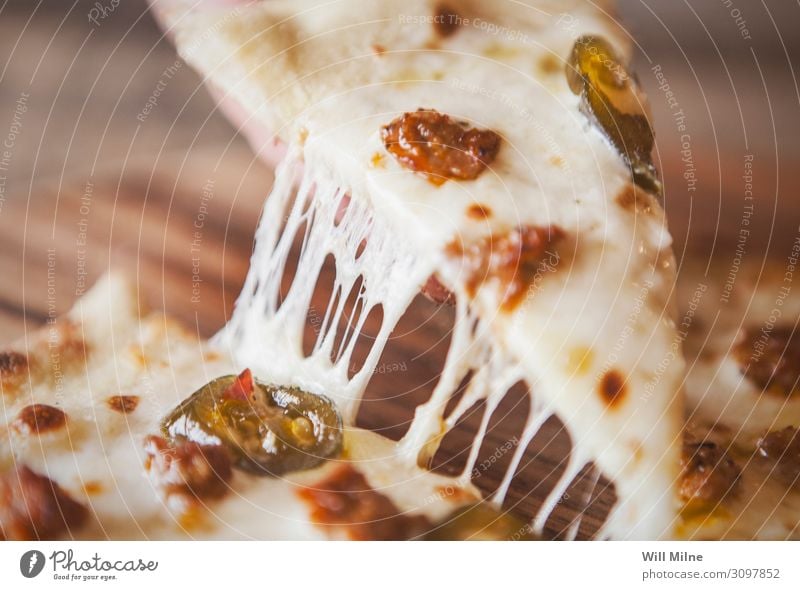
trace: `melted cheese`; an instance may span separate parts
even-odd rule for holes
[[[413,425],[394,453],[411,465],[423,460],[441,431],[444,406],[465,372],[477,368],[480,377],[470,386],[469,399],[487,398],[489,410],[477,438],[481,441],[493,409],[511,384],[522,377],[532,386],[532,406],[522,442],[530,441],[546,417],[556,413],[568,428],[573,445],[567,470],[532,523],[539,531],[573,477],[591,460],[613,481],[619,500],[602,533],[615,538],[652,538],[670,534],[677,507],[672,487],[677,478],[682,358],[669,300],[674,281],[674,265],[662,210],[651,198],[643,209],[626,208],[616,197],[630,190],[630,171],[604,136],[579,109],[579,98],[569,90],[563,72],[546,65],[564,61],[579,34],[603,34],[626,55],[627,45],[611,19],[590,3],[540,1],[521,3],[458,2],[458,13],[470,20],[445,39],[437,38],[432,26],[419,20],[434,14],[434,3],[419,0],[366,3],[274,0],[222,13],[167,12],[182,56],[291,146],[263,214],[250,274],[231,323],[218,339],[240,363],[255,367],[264,378],[294,384],[335,397],[350,423],[388,334],[425,279],[435,270],[460,302],[448,361],[432,401],[418,408]],[[435,185],[406,170],[385,153],[378,130],[401,113],[430,107],[500,134],[504,142],[496,162],[476,180]],[[445,245],[455,240],[469,241],[522,224],[558,225],[570,235],[555,273],[549,274],[513,313],[499,313],[499,292],[488,287],[468,298],[463,266],[445,255]],[[366,309],[381,304],[385,318],[369,359],[355,378],[347,379],[349,347],[330,355],[333,336],[320,338],[311,357],[302,355],[302,332],[311,293],[326,254],[336,255],[336,289],[346,293],[360,275],[365,278],[361,297]],[[305,246],[293,287],[280,307],[276,296],[293,234],[307,222]],[[627,394],[611,408],[599,394],[599,385],[610,370],[620,374]],[[494,214],[487,222],[475,223],[465,212],[473,203],[487,204]],[[340,225],[332,223],[345,193],[353,198]],[[524,443],[495,501],[502,502]],[[325,316],[337,320],[342,308],[330,307]],[[356,261],[356,250],[366,237],[366,249]]]
[[[52,365],[41,364],[31,381],[13,395],[4,395],[4,420],[0,425],[0,467],[20,463],[53,480],[75,499],[90,508],[90,522],[71,534],[78,539],[175,539],[188,538],[289,540],[325,538],[310,522],[308,505],[296,496],[299,486],[311,485],[323,478],[339,461],[277,479],[252,476],[236,470],[227,495],[220,501],[210,501],[187,518],[169,511],[161,491],[145,473],[144,437],[159,433],[162,418],[183,399],[210,380],[234,372],[232,359],[193,337],[174,322],[158,313],[141,318],[132,289],[118,277],[108,277],[95,286],[58,325],[73,324],[77,336],[89,351],[88,360],[61,365],[56,383]],[[344,432],[347,455],[373,488],[390,498],[402,512],[426,515],[433,523],[479,494],[469,485],[462,496],[441,494],[440,490],[454,485],[452,480],[395,460],[380,436],[353,427]],[[12,424],[20,410],[33,402],[55,406],[67,414],[67,427],[33,436],[17,433]],[[107,398],[122,393],[141,398],[135,411],[125,414],[108,408]],[[47,328],[31,339],[31,351],[47,347],[51,334]]]

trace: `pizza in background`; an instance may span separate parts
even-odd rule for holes
[[[800,307],[797,298],[791,298],[791,261],[745,259],[733,282],[724,264],[714,266],[710,274],[699,261],[688,263],[681,273],[682,328],[686,333],[687,376],[686,380],[687,416],[683,463],[684,469],[680,490],[684,505],[679,533],[681,537],[697,539],[800,539],[800,387],[800,339],[796,333]]]

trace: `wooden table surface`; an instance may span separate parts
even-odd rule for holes
[[[71,8],[47,1],[38,11],[19,1],[0,9],[0,49],[7,58],[0,80],[0,140],[14,130],[12,155],[0,188],[0,342],[15,340],[44,324],[50,314],[67,311],[81,291],[110,268],[134,277],[143,302],[173,314],[205,337],[224,325],[246,274],[257,219],[272,176],[216,111],[195,75],[176,58],[138,2],[125,3],[98,26],[85,23],[92,2],[80,2]],[[668,187],[666,202],[678,256],[734,256],[729,243],[742,222],[743,159],[755,155],[756,232],[748,244],[748,252],[783,257],[797,233],[800,213],[793,200],[800,189],[800,123],[791,38],[785,51],[769,31],[767,17],[750,10],[750,22],[762,22],[763,37],[748,45],[726,33],[724,20],[715,20],[707,40],[698,24],[667,12],[657,15],[673,26],[666,32],[642,9],[632,19],[642,42],[639,73],[649,92],[658,129],[658,159]],[[359,423],[397,439],[404,431],[416,405],[430,394],[443,359],[453,312],[419,298],[396,331],[370,385]],[[553,420],[531,444],[507,500],[519,513],[531,514],[557,478],[568,439]],[[479,459],[493,464],[475,482],[490,493],[512,454],[501,450],[518,435],[527,409],[527,395],[516,390],[500,405]],[[435,462],[439,468],[452,471],[465,463],[467,447],[482,410],[478,406],[446,440]],[[660,65],[687,116],[696,185],[688,182],[684,133],[676,126],[674,112],[653,70]],[[570,521],[586,490],[572,488],[547,526],[555,535]],[[588,536],[607,509],[610,495],[598,493],[580,532]],[[171,72],[166,89],[142,121],[138,118],[165,72]],[[200,278],[200,297],[193,297],[193,274]],[[650,3],[650,10],[667,11],[664,6]]]

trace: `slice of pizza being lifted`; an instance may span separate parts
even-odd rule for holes
[[[395,1],[364,3],[273,0],[222,10],[193,10],[181,2],[153,2],[182,56],[205,76],[224,100],[283,143],[287,150],[263,213],[249,276],[230,323],[214,342],[259,378],[331,397],[348,427],[354,422],[361,396],[392,330],[420,288],[455,303],[457,317],[447,361],[431,399],[417,408],[410,430],[390,454],[408,466],[426,465],[441,438],[475,402],[485,398],[487,408],[461,481],[468,480],[494,409],[510,387],[522,380],[530,389],[531,408],[517,449],[493,502],[501,504],[528,444],[549,417],[556,414],[569,432],[572,448],[564,471],[531,523],[538,533],[574,478],[590,463],[612,482],[617,501],[599,536],[620,539],[670,537],[676,520],[681,420],[680,393],[684,366],[671,303],[675,274],[670,238],[658,197],[660,187],[651,158],[653,139],[643,95],[628,69],[629,43],[602,3],[537,1],[518,3]],[[304,323],[321,268],[331,256],[335,262],[335,281],[313,350],[303,350]],[[382,325],[363,366],[354,374],[349,370],[357,336],[370,313],[380,313]],[[289,292],[279,291],[293,242],[299,234],[303,246]],[[347,298],[358,302],[344,335],[336,334]],[[445,416],[446,406],[466,375],[473,377],[454,411]]]

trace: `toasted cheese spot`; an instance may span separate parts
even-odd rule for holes
[[[440,3],[435,10],[433,27],[435,32],[442,38],[446,38],[454,34],[459,29],[461,18],[457,12],[446,3]]]
[[[792,427],[788,427],[781,430],[768,433],[758,441],[757,448],[759,455],[774,464],[772,471],[776,478],[786,485],[792,487],[800,488],[800,429]]]
[[[461,256],[465,262],[467,277],[466,285],[468,294],[473,297],[484,283],[496,283],[501,291],[501,309],[506,312],[513,311],[525,298],[543,275],[552,269],[548,267],[548,258],[553,256],[547,251],[565,237],[564,231],[555,226],[543,227],[525,225],[506,232],[494,234],[467,245],[454,242],[447,247],[447,253],[452,256]]]
[[[407,540],[425,532],[430,522],[423,516],[417,515],[413,516],[403,515],[390,499],[371,488],[363,475],[349,465],[342,465],[325,478],[312,486],[300,488],[297,492],[298,497],[309,505],[311,520],[330,536],[335,537],[344,536],[352,540]]]
[[[560,168],[564,166],[565,162],[564,158],[558,155],[554,155],[549,158],[549,161],[552,165]]]
[[[101,482],[97,481],[87,481],[83,486],[84,491],[87,496],[94,496],[100,494],[103,490],[103,486]]]
[[[624,376],[619,371],[612,369],[604,374],[600,382],[599,391],[601,397],[609,407],[614,407],[624,400],[626,393],[626,385]]]
[[[492,216],[492,212],[490,208],[486,205],[478,203],[475,203],[470,205],[467,209],[466,213],[467,217],[477,220],[484,220],[488,219]]]
[[[551,53],[548,53],[539,60],[538,65],[541,72],[549,75],[560,74],[564,68],[564,62],[555,55]]]
[[[0,352],[0,385],[3,393],[11,393],[17,389],[24,381],[29,365],[28,358],[26,355],[12,351]]]
[[[23,408],[19,413],[13,424],[14,428],[22,434],[42,434],[63,428],[66,424],[67,420],[67,415],[61,409],[45,404],[33,404]]]
[[[106,402],[109,408],[114,411],[119,413],[126,414],[130,413],[136,410],[140,401],[140,397],[133,395],[118,395],[107,398]]]
[[[195,503],[223,497],[229,490],[228,483],[232,476],[231,460],[225,448],[220,445],[203,445],[193,442],[185,442],[172,446],[162,437],[150,435],[145,439],[145,451],[146,455],[145,468],[156,485],[172,507],[178,507],[180,512],[186,511]]]
[[[741,372],[756,386],[764,392],[782,398],[793,398],[800,395],[800,331],[791,326],[777,326],[768,332],[761,326],[747,328],[740,333],[733,350],[733,356],[739,365]]]
[[[738,490],[738,484],[741,473],[739,468],[723,449],[713,442],[704,442],[700,443],[685,443],[683,447],[682,462],[683,469],[679,489],[680,497],[690,512],[705,512],[715,509],[725,498],[736,494]]]
[[[567,369],[568,371],[577,375],[584,375],[588,373],[594,361],[594,353],[591,348],[584,346],[577,346],[570,350],[567,360]]]
[[[378,44],[373,44],[372,46],[372,50],[375,55],[380,56],[386,52],[386,48],[382,45]]]
[[[464,180],[474,180],[495,160],[500,147],[500,136],[493,131],[469,127],[468,123],[454,120],[447,115],[428,109],[420,109],[415,112],[406,112],[382,128],[382,139],[387,150],[406,168],[424,175],[433,184],[438,186],[451,179]]]
[[[615,198],[615,202],[622,208],[627,211],[645,214],[652,212],[654,204],[654,196],[642,190],[632,184],[628,184]]]
[[[216,351],[212,350],[204,351],[204,358],[205,362],[215,362],[221,360],[222,356]]]
[[[375,152],[370,159],[370,168],[384,168],[384,155],[379,152]]]
[[[411,83],[415,83],[421,80],[425,79],[426,74],[423,74],[420,70],[408,67],[392,73],[390,78],[396,87],[400,88],[404,88]]]
[[[644,449],[643,445],[639,442],[635,442],[632,446],[632,454],[634,462],[639,463],[644,459],[645,455]]]
[[[143,368],[147,368],[149,360],[139,345],[133,345],[129,347],[129,352],[133,360],[139,367]]]
[[[492,43],[483,49],[482,54],[489,58],[497,60],[508,60],[513,59],[521,54],[519,48],[507,44],[499,43]]]
[[[36,473],[26,466],[22,465],[0,473],[0,540],[53,540],[80,527],[85,521],[88,515],[86,507],[71,498],[58,484],[46,477]]]

